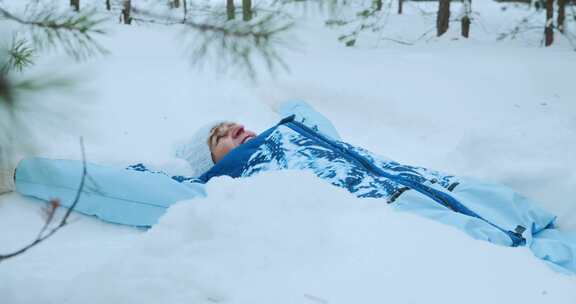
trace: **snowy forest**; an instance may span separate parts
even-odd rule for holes
[[[170,1],[100,1],[45,1],[17,1],[18,5],[11,5],[10,1],[2,1],[0,11],[6,30],[3,31],[2,64],[3,77],[7,78],[11,72],[21,72],[27,67],[34,64],[34,59],[49,50],[61,51],[78,61],[83,61],[95,56],[106,54],[108,50],[97,40],[108,33],[103,28],[115,22],[125,25],[181,26],[185,31],[181,34],[181,39],[199,40],[191,43],[188,59],[195,63],[202,63],[208,56],[217,56],[223,69],[239,66],[251,77],[255,77],[254,60],[263,60],[270,71],[287,66],[279,52],[292,42],[284,36],[295,25],[297,17],[311,9],[323,12],[324,24],[341,34],[336,38],[346,46],[353,47],[359,38],[368,33],[375,34],[374,40],[388,40],[403,44],[412,45],[422,40],[430,40],[433,36],[442,37],[451,27],[458,28],[462,38],[469,38],[472,30],[484,27],[485,17],[475,10],[471,0],[452,1],[448,0],[435,1],[427,0],[406,1],[402,0],[346,1],[331,0],[323,1],[271,1],[254,3],[250,0],[217,2],[176,0]],[[556,37],[560,36],[576,49],[576,36],[573,29],[576,18],[573,0],[494,0],[504,4],[500,6],[503,16],[508,9],[523,12],[509,19],[510,26],[496,34],[497,40],[515,39],[527,32],[542,32],[541,38],[535,45],[553,46]],[[390,21],[392,14],[403,15],[405,4],[416,10],[429,22],[419,37],[384,37],[385,28],[403,27]],[[423,2],[434,2],[422,9],[418,4]]]
[[[576,88],[576,0],[0,0],[0,303],[381,303],[484,303],[489,302],[576,303]],[[190,143],[207,126],[201,141],[207,151],[210,171],[197,175],[192,160],[202,152]],[[229,138],[231,143],[221,161],[215,149]],[[234,170],[227,167],[233,156],[243,160]],[[244,161],[240,148],[258,150]],[[476,199],[470,192],[493,191]],[[130,204],[154,206],[154,212]],[[179,190],[162,196],[162,188]]]

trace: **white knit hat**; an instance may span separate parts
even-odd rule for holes
[[[176,157],[186,160],[190,165],[192,169],[192,177],[198,177],[210,169],[211,169],[214,164],[208,142],[211,130],[218,125],[225,121],[214,121],[200,128],[188,139],[176,145],[174,153]]]

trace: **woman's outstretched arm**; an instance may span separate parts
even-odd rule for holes
[[[295,120],[302,123],[311,128],[327,136],[337,140],[341,139],[339,134],[334,126],[329,119],[314,109],[311,105],[304,101],[300,100],[288,100],[278,104],[277,112],[283,117],[287,117],[295,114]]]

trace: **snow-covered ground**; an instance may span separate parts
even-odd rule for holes
[[[65,69],[66,58],[49,58],[34,68],[34,72],[58,70],[78,78],[81,89],[73,95],[47,98],[46,103],[82,105],[80,110],[69,114],[82,124],[60,136],[45,133],[40,122],[32,122],[43,137],[41,155],[79,159],[77,136],[84,134],[89,161],[113,165],[146,162],[169,168],[172,144],[205,123],[217,119],[238,120],[256,131],[263,131],[279,118],[265,105],[270,99],[303,98],[332,120],[345,140],[405,163],[501,182],[536,200],[558,215],[563,230],[576,230],[576,94],[570,72],[576,71],[576,55],[565,40],[550,49],[539,48],[536,34],[525,34],[520,40],[495,42],[495,37],[514,23],[509,19],[526,13],[512,6],[502,13],[499,5],[488,2],[474,3],[482,26],[473,27],[472,40],[457,39],[457,24],[444,39],[425,39],[411,46],[362,38],[356,48],[344,48],[337,40],[340,31],[325,28],[314,13],[299,21],[293,35],[298,38],[294,51],[285,54],[292,73],[260,78],[258,83],[215,75],[208,66],[200,72],[187,66],[177,30],[159,27],[110,25],[111,35],[100,40],[112,53],[108,56]],[[0,303],[204,303],[378,303],[469,302],[576,303],[576,277],[555,273],[524,248],[505,248],[470,239],[460,231],[413,215],[394,212],[377,200],[360,200],[303,172],[275,172],[241,180],[219,178],[209,182],[207,199],[177,203],[150,232],[108,224],[76,214],[74,223],[26,254],[0,264]],[[2,253],[16,248],[34,237],[43,223],[42,204],[14,193],[0,196],[0,241]],[[433,24],[433,16],[422,15],[419,9],[434,11],[429,4],[408,3],[405,16],[391,15],[385,35],[390,38],[415,39]]]

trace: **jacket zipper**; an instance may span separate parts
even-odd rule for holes
[[[297,128],[307,135],[313,138],[319,139],[323,145],[336,151],[347,158],[358,163],[372,174],[386,178],[391,180],[410,189],[413,189],[431,198],[436,202],[451,210],[462,214],[480,219],[508,235],[512,242],[513,247],[524,245],[526,241],[517,231],[509,231],[504,229],[485,219],[457,201],[446,193],[437,190],[425,185],[419,184],[393,176],[376,167],[362,156],[337,146],[329,139],[322,134],[311,129],[307,126],[292,119],[286,119],[282,121],[294,131],[299,132]],[[452,201],[453,205],[448,201]]]

